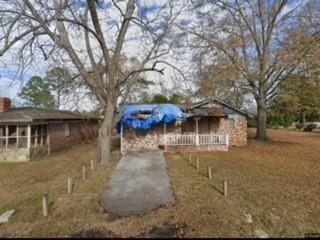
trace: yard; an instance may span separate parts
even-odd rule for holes
[[[266,143],[250,139],[247,147],[231,148],[229,152],[216,152],[193,155],[193,164],[197,156],[200,160],[200,169],[199,173],[187,160],[187,155],[166,155],[168,168],[176,199],[175,205],[159,209],[147,215],[116,219],[111,219],[106,213],[102,213],[97,201],[99,195],[105,188],[117,161],[115,160],[111,167],[98,167],[93,173],[88,169],[88,178],[81,181],[81,169],[84,164],[89,167],[91,159],[95,159],[95,144],[85,144],[40,160],[28,163],[0,164],[0,212],[13,208],[16,212],[7,224],[0,225],[0,237],[9,236],[84,236],[88,235],[124,237],[135,236],[147,232],[156,226],[176,226],[179,236],[192,237],[221,236],[255,236],[254,231],[260,229],[272,236],[302,236],[306,233],[320,232],[320,132],[309,133],[281,130],[269,130],[271,140]],[[52,205],[48,218],[41,216],[41,196],[48,191]],[[74,193],[70,195],[66,194],[67,176],[76,176]],[[225,178],[228,183],[229,192],[227,198],[222,195],[222,183]],[[212,166],[213,178],[209,180],[206,173],[208,164]],[[244,222],[244,213],[252,215],[252,223]],[[120,158],[117,151],[114,151],[115,159]],[[254,136],[251,128],[248,136]]]

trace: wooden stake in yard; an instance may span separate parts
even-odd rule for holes
[[[199,158],[196,158],[196,169],[199,170]]]
[[[208,166],[208,178],[211,179],[212,177],[211,166]]]
[[[94,171],[94,160],[91,160],[91,170]]]
[[[82,168],[82,178],[83,180],[86,179],[86,168],[84,165]]]
[[[227,197],[227,190],[228,192],[227,182],[228,181],[224,180],[223,185],[224,192],[223,190],[224,194],[224,196]]]
[[[44,217],[48,216],[48,194],[44,194],[42,198],[43,215],[44,216],[46,216]]]
[[[68,177],[67,192],[69,194],[71,194],[73,189],[72,188],[72,178],[70,177]]]
[[[191,155],[190,153],[188,159],[191,164]]]

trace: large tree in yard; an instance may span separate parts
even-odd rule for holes
[[[319,48],[320,37],[319,25],[308,24],[307,18],[313,16],[312,21],[320,18],[316,9],[320,7],[317,1],[260,0],[235,0],[231,1],[217,0],[205,0],[192,1],[192,10],[199,20],[187,27],[181,26],[182,30],[188,33],[193,37],[192,44],[195,48],[200,49],[207,60],[211,59],[207,65],[219,66],[217,55],[223,55],[226,62],[222,67],[228,66],[230,72],[237,76],[236,80],[241,82],[241,88],[252,95],[257,105],[257,130],[256,137],[260,139],[267,139],[267,108],[271,100],[279,94],[279,88],[282,82],[286,80],[288,75],[304,71],[302,60],[316,53],[315,49]],[[310,9],[310,5],[315,6]],[[307,14],[307,10],[312,11]]]
[[[152,71],[162,74],[166,61],[164,57],[170,52],[170,47],[175,42],[173,23],[183,7],[177,4],[173,6],[171,1],[162,2],[151,7],[143,6],[140,1],[132,0],[88,1],[55,0],[51,1],[41,0],[31,1],[27,0],[21,1],[0,1],[0,57],[11,50],[18,53],[18,57],[31,59],[43,55],[44,61],[54,55],[62,58],[72,66],[78,73],[104,110],[104,117],[99,130],[99,158],[103,164],[109,163],[111,158],[111,134],[115,124],[115,112],[116,106],[120,102],[120,109],[122,109],[128,95],[139,79],[139,74]]]

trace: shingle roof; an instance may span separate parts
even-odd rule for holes
[[[98,119],[93,117],[87,116],[83,114],[60,110],[54,110],[42,109],[30,107],[22,107],[18,108],[13,108],[8,111],[0,113],[0,123],[17,123],[22,122],[29,123],[37,121],[63,120],[75,120],[94,119]]]
[[[250,115],[242,110],[232,106],[218,99],[214,98],[215,99],[207,99],[193,104],[187,108],[187,111],[189,111],[193,113],[198,113],[198,111],[200,116],[202,112],[204,116],[205,115],[221,116],[231,114],[235,112],[244,116],[248,117]],[[222,107],[206,107],[205,105],[212,102],[216,103]]]
[[[247,117],[250,115],[249,114],[218,99],[214,98],[215,99],[206,99],[195,103],[175,104],[173,104],[177,106],[182,110],[189,116],[209,116],[222,117],[227,116],[230,114],[238,113],[239,114]],[[145,104],[133,104],[137,106],[142,105],[140,106],[153,105],[147,103]],[[205,106],[210,103],[216,103],[217,106]],[[163,105],[161,104],[156,104],[159,105]]]

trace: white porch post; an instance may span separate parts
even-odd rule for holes
[[[120,133],[120,151],[123,156],[123,127],[121,124]]]
[[[6,143],[6,150],[8,150],[9,138],[9,128],[7,124],[5,129]]]
[[[46,143],[47,141],[48,154],[52,153],[51,152],[51,148],[50,137],[50,129],[49,124],[45,125],[47,126],[47,139]]]
[[[229,134],[226,134],[225,139],[226,137],[226,145],[229,146]]]
[[[19,125],[17,125],[16,128],[16,148],[19,148]]]
[[[164,122],[164,146],[166,152],[167,139],[166,138],[166,125]]]
[[[27,149],[30,150],[31,148],[31,127],[30,123],[27,127]]]
[[[196,124],[196,144],[198,147],[199,143],[199,127],[198,123],[200,119],[201,118],[196,117],[198,118],[195,118]]]

